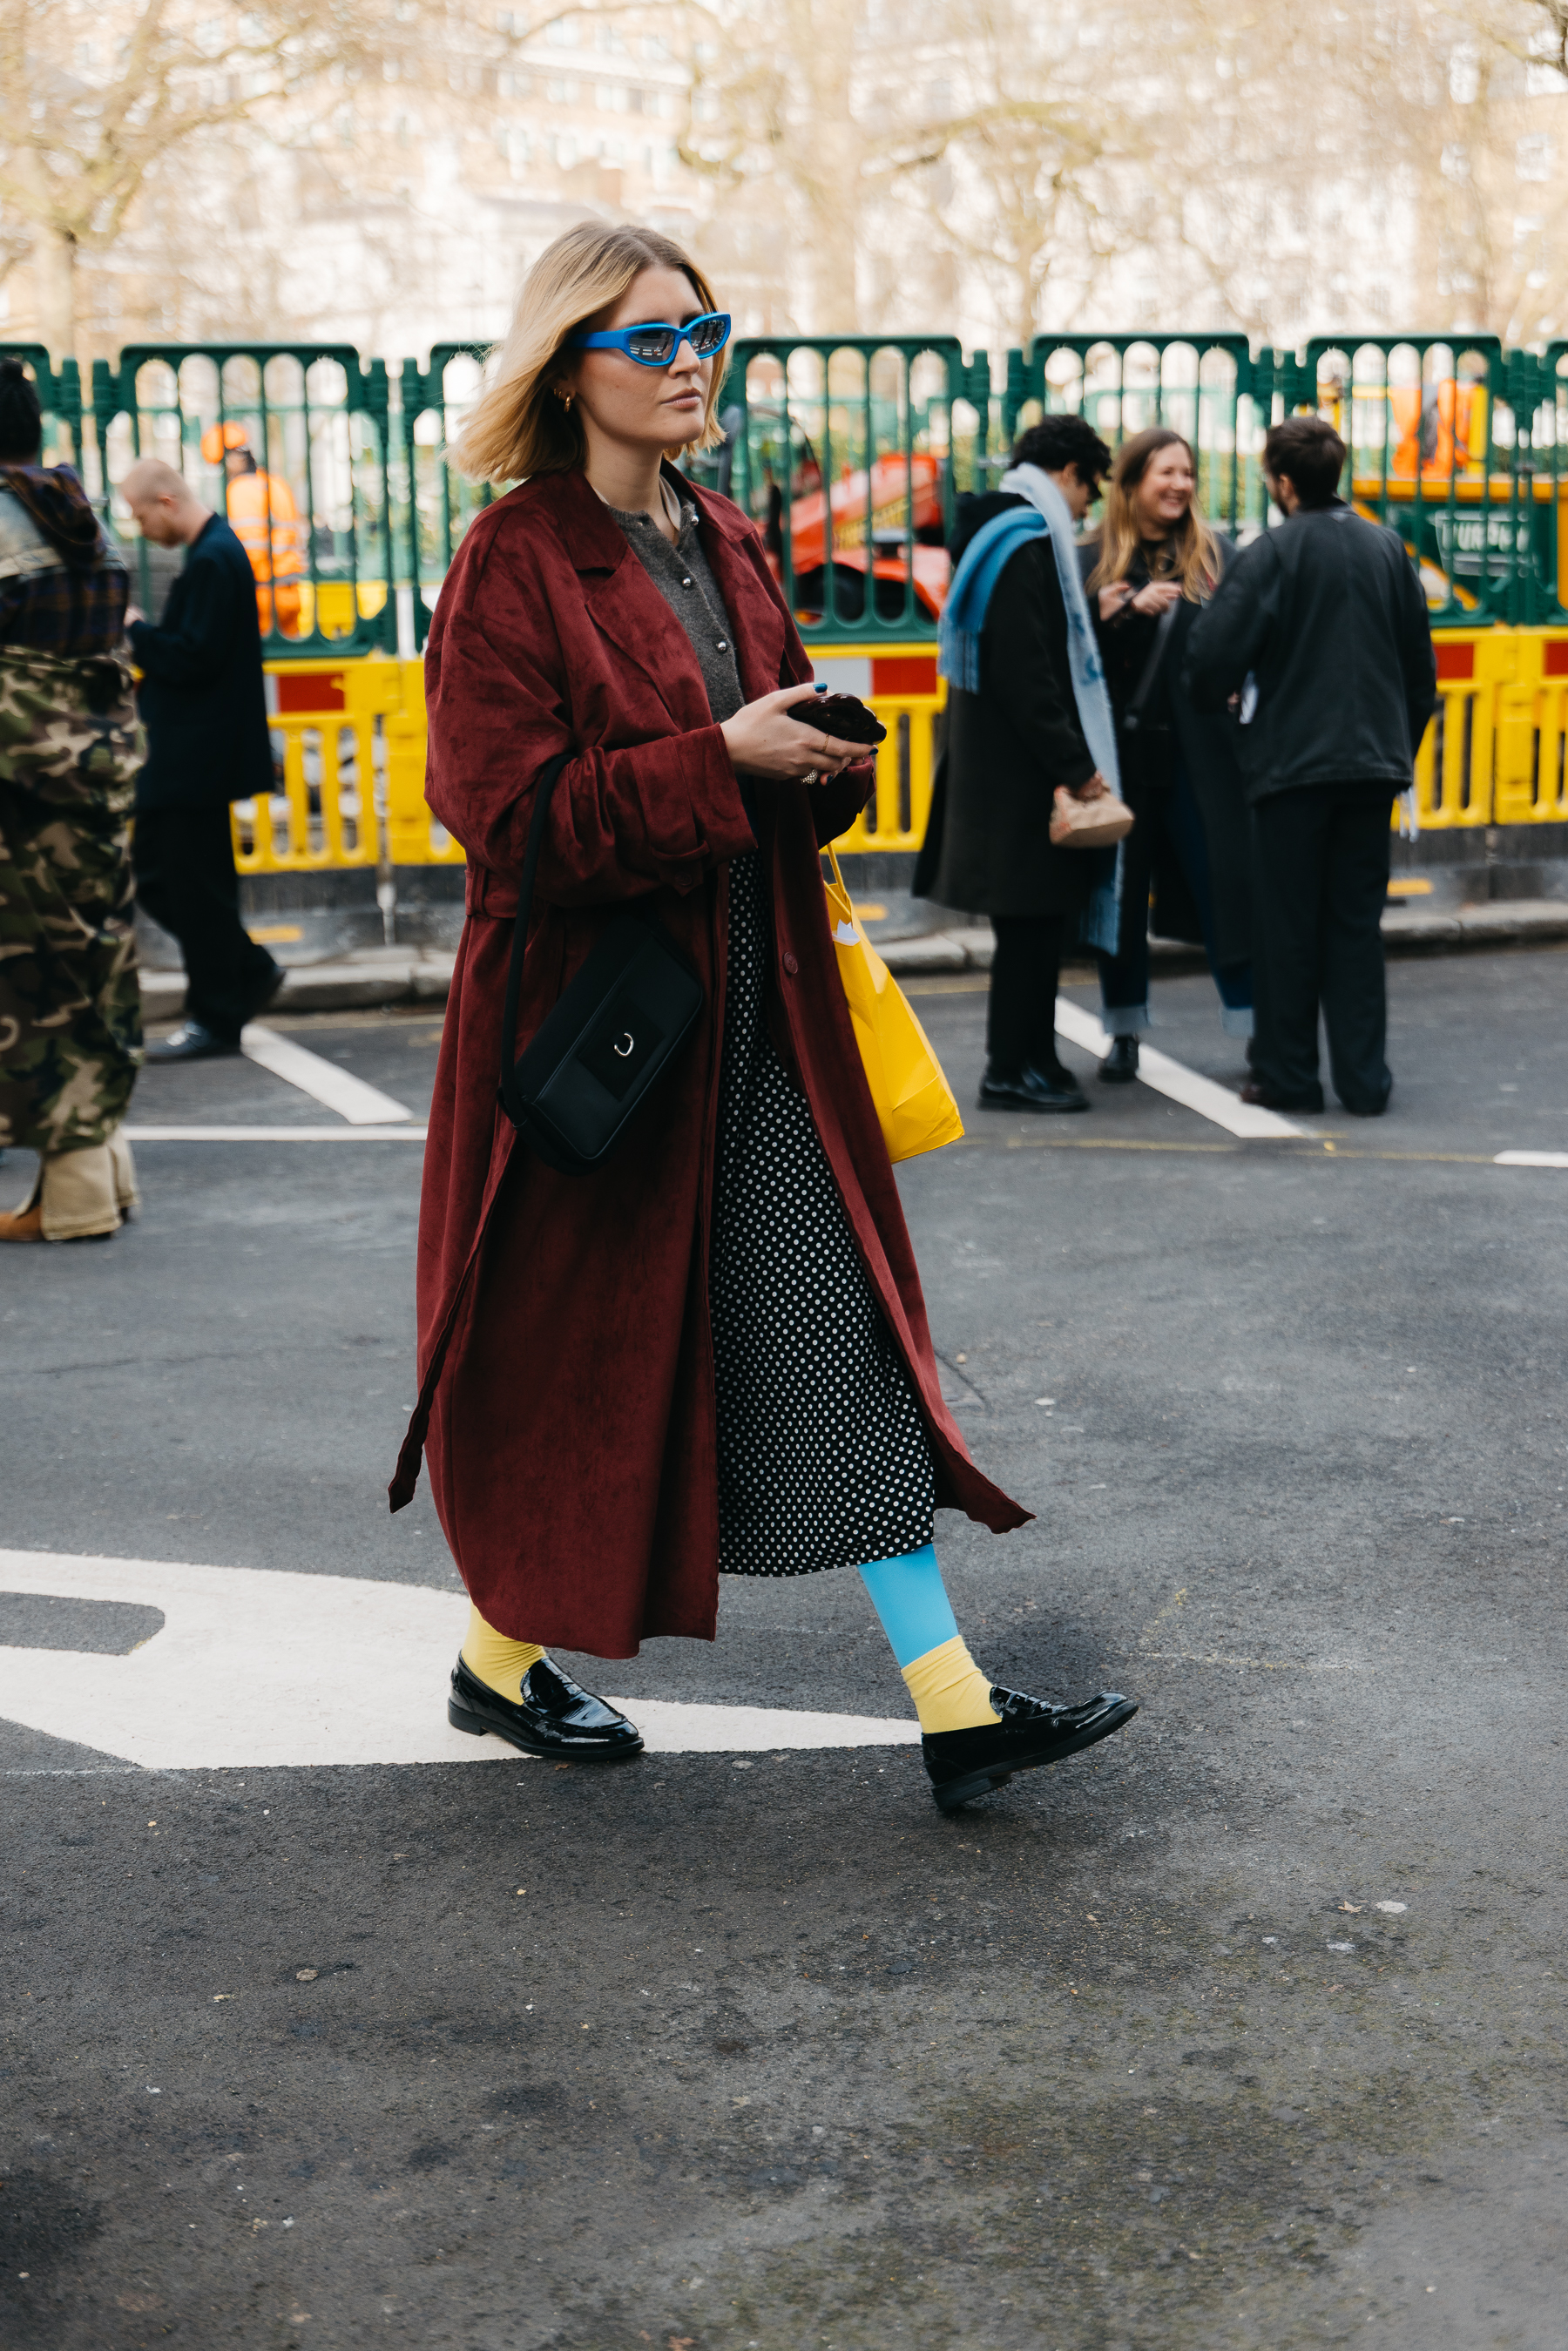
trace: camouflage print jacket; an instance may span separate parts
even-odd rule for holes
[[[92,1147],[105,1141],[124,1118],[141,1053],[140,996],[135,959],[130,826],[135,776],[144,753],[128,664],[111,653],[78,660],[0,643],[0,1144],[49,1153]]]

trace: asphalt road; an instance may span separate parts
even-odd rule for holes
[[[1563,2053],[1563,1542],[1568,1470],[1562,1374],[1568,1170],[1497,1167],[1501,1149],[1568,1150],[1567,957],[1537,951],[1393,967],[1395,1105],[1374,1125],[1328,1114],[1299,1144],[1242,1144],[1144,1088],[1095,1093],[1090,1117],[1052,1123],[972,1116],[969,1141],[900,1174],[946,1375],[977,1457],[1040,1515],[1003,1541],[945,1517],[937,1537],[969,1644],[997,1678],[1047,1694],[1121,1686],[1144,1706],[1120,1740],[944,1822],[911,1749],[649,1757],[609,1775],[540,1766],[133,1772],[93,1740],[0,1726],[5,1853],[0,2041],[0,2340],[8,2351],[455,2345],[465,2351],[1202,2351],[1377,2341],[1415,2351],[1559,2351],[1568,2237],[1568,2113]],[[417,1144],[148,1144],[142,1221],[107,1247],[6,1252],[0,1300],[5,1546],[406,1582],[451,1589],[454,1648],[465,1611],[427,1498],[391,1520],[382,1495],[410,1386]],[[726,1586],[718,1644],[662,1643],[594,1677],[635,1696],[900,1715],[904,1694],[855,1577]],[[321,1124],[329,1115],[259,1069],[233,1063],[146,1075],[137,1120]],[[439,1024],[414,1013],[288,1025],[290,1033],[417,1110],[426,1099]],[[147,1626],[94,1604],[0,1600],[0,1642],[124,1650]],[[923,987],[916,1005],[967,1102],[979,1072],[985,994],[962,979]],[[1163,1050],[1234,1082],[1206,979],[1160,987]],[[320,1667],[354,1684],[352,1648]]]

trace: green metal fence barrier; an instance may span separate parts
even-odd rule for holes
[[[1198,499],[1208,517],[1233,533],[1251,516],[1266,518],[1256,455],[1270,416],[1273,367],[1260,371],[1244,334],[1168,334],[1037,335],[1027,354],[1009,350],[1001,412],[1002,440],[1009,446],[1030,411],[1081,413],[1112,446],[1145,429],[1163,424],[1181,433],[1193,446],[1198,480]]]
[[[954,336],[742,339],[733,343],[718,413],[727,433],[724,450],[691,463],[694,475],[728,492],[757,522],[784,593],[805,632],[841,641],[933,635],[946,582],[945,542],[952,526],[956,475],[985,445],[989,371],[982,392]]]
[[[1550,606],[1538,616],[1545,622],[1568,621],[1568,532],[1564,528],[1564,504],[1568,499],[1568,338],[1549,343],[1541,358],[1533,362],[1535,372],[1526,413],[1531,418],[1530,442],[1525,459],[1531,473],[1530,495],[1533,505],[1540,505],[1544,488],[1548,511],[1552,558],[1545,571],[1550,590]],[[1548,465],[1537,461],[1549,456]]]
[[[1401,531],[1422,564],[1436,625],[1474,625],[1478,619],[1515,620],[1529,565],[1528,521],[1521,538],[1513,427],[1502,346],[1498,337],[1445,334],[1312,339],[1305,351],[1303,402],[1332,420],[1348,446],[1343,495]]]
[[[33,378],[43,413],[43,462],[47,465],[69,464],[80,469],[82,400],[79,371],[76,360],[68,358],[56,371],[47,350],[42,344],[0,340],[0,357],[20,360]]]
[[[1301,353],[1252,349],[1239,333],[1175,332],[1039,335],[999,371],[949,335],[737,339],[720,401],[725,446],[688,463],[694,476],[732,494],[758,524],[779,582],[809,638],[892,645],[930,641],[944,596],[956,497],[995,480],[1020,427],[1046,411],[1082,413],[1112,444],[1151,423],[1172,424],[1194,444],[1202,507],[1220,528],[1247,535],[1272,519],[1259,464],[1263,434],[1275,416],[1305,409],[1328,414],[1347,438],[1346,494],[1401,531],[1422,564],[1438,627],[1529,626],[1568,622],[1568,338],[1538,353],[1504,350],[1497,338],[1447,333],[1314,338]],[[41,344],[0,343],[33,372],[46,414],[46,458],[78,464],[113,529],[128,530],[114,492],[137,454],[163,455],[248,538],[270,659],[418,650],[455,545],[493,493],[463,481],[445,452],[478,382],[485,346],[447,341],[395,371],[340,343],[141,344],[93,365],[89,400],[73,360],[55,367]],[[225,481],[225,429],[256,463],[252,488]],[[153,602],[144,548],[141,601]]]
[[[493,501],[491,486],[471,484],[461,475],[444,454],[461,412],[476,390],[488,345],[447,342],[432,345],[425,371],[405,360],[396,379],[401,423],[402,465],[394,486],[396,543],[404,550],[406,580],[412,588],[413,641],[416,649],[424,645],[434,600],[454,552],[474,515]],[[453,382],[448,371],[456,367],[458,380]]]
[[[347,344],[136,344],[121,350],[115,368],[99,360],[92,371],[91,422],[105,495],[110,500],[137,456],[159,455],[183,472],[205,502],[228,516],[246,541],[256,572],[266,653],[299,658],[397,649],[387,450],[391,407],[385,361],[361,358]],[[230,482],[225,465],[229,444],[253,461],[255,471]],[[145,547],[140,550],[144,597],[150,587]]]

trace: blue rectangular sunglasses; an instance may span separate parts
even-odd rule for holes
[[[652,368],[668,368],[683,341],[689,342],[697,358],[710,357],[724,348],[731,332],[730,313],[704,313],[680,326],[670,322],[647,322],[620,329],[575,334],[569,339],[569,348],[582,350],[617,349],[638,363]]]

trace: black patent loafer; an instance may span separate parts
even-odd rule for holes
[[[1103,1692],[1076,1707],[1057,1706],[995,1687],[988,1693],[992,1708],[1002,1718],[998,1723],[922,1737],[922,1752],[938,1809],[947,1813],[999,1786],[1016,1773],[1052,1763],[1092,1745],[1119,1729],[1138,1711],[1137,1703],[1115,1692]]]
[[[1139,1044],[1136,1035],[1118,1035],[1113,1040],[1111,1049],[1100,1065],[1099,1077],[1102,1082],[1114,1084],[1130,1083],[1137,1078],[1139,1062]]]
[[[1064,1071],[1059,1079],[1028,1067],[1015,1074],[1000,1074],[988,1068],[979,1089],[978,1108],[1048,1114],[1087,1112],[1090,1102],[1074,1081]]]
[[[643,1740],[632,1723],[605,1700],[581,1687],[546,1659],[537,1662],[520,1680],[520,1703],[507,1699],[471,1675],[460,1655],[451,1677],[447,1719],[455,1729],[476,1735],[494,1733],[526,1753],[556,1760],[584,1762],[621,1761],[643,1752]]]
[[[239,1040],[221,1038],[200,1022],[188,1020],[181,1024],[169,1037],[148,1043],[145,1048],[145,1061],[159,1063],[189,1061],[202,1059],[239,1055],[241,1049]]]

